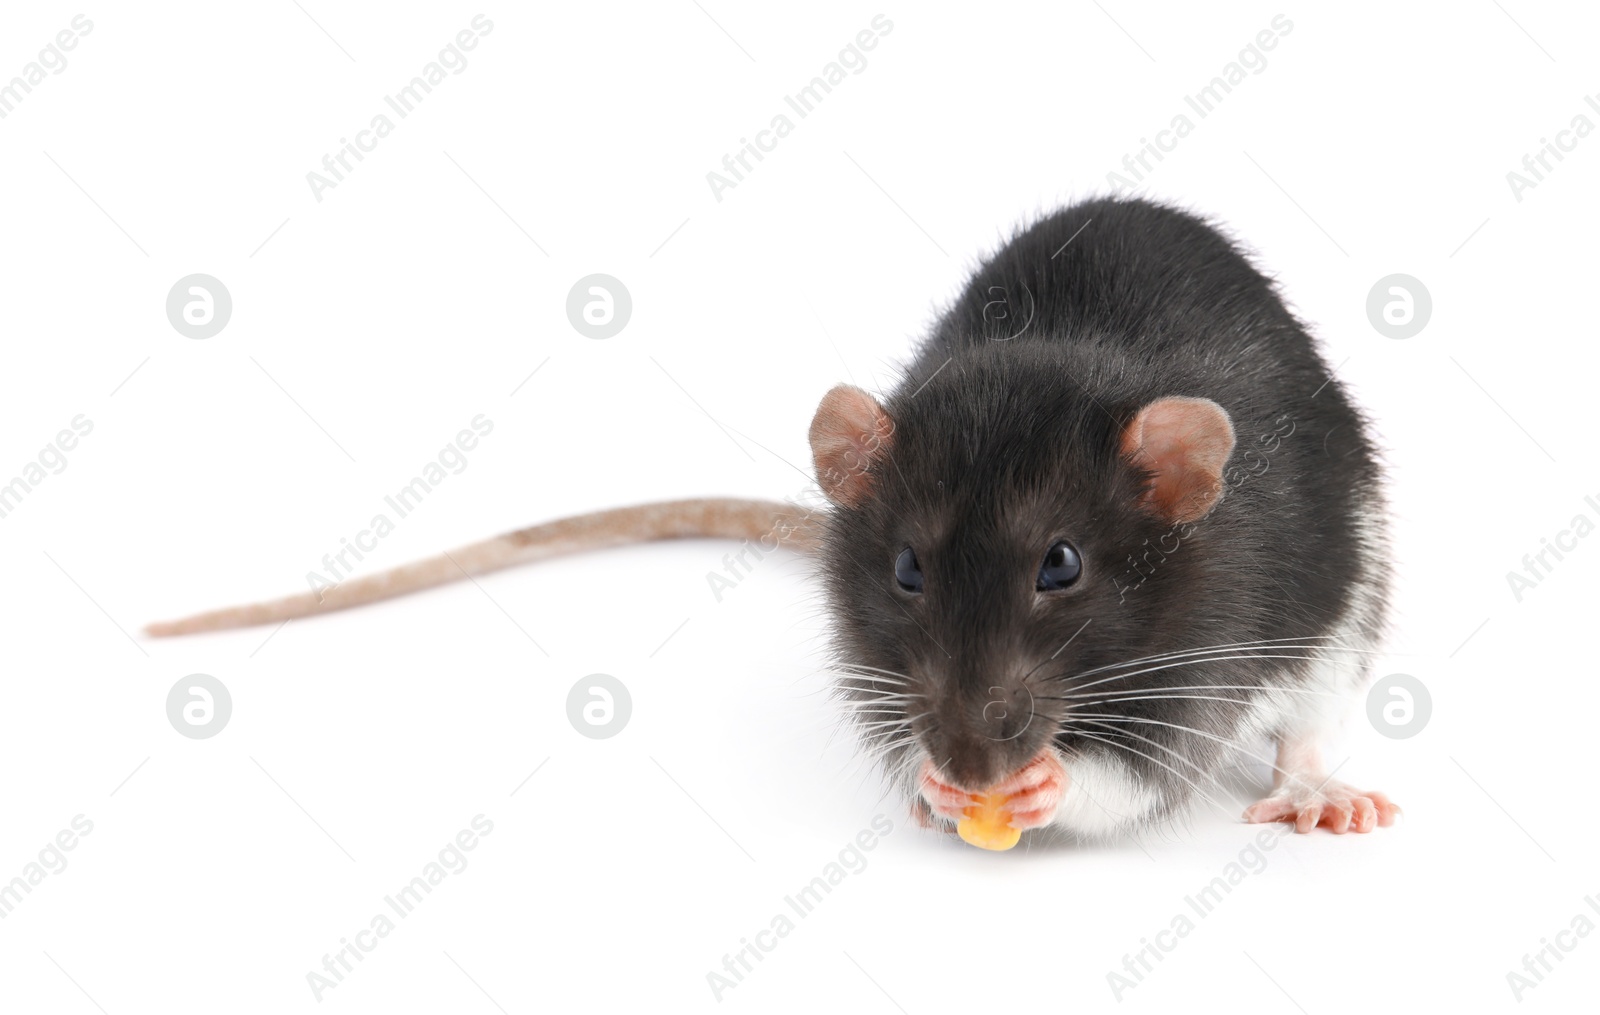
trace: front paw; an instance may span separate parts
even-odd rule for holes
[[[1020,770],[987,792],[1007,797],[1005,808],[1011,815],[1010,827],[1020,830],[1042,827],[1052,821],[1070,782],[1066,769],[1054,751],[1047,749]]]
[[[1010,815],[1009,826],[1019,831],[1044,826],[1052,820],[1070,782],[1066,769],[1054,751],[1047,749],[1018,771],[983,792],[990,795],[1001,795],[1007,799],[1003,809]],[[930,761],[924,761],[918,781],[921,800],[917,801],[927,812],[953,822],[960,820],[977,801],[978,793],[953,786],[944,780]],[[913,804],[913,815],[919,812]]]
[[[951,822],[959,821],[965,810],[973,805],[976,799],[975,794],[951,785],[942,778],[930,760],[923,762],[918,777],[919,796],[912,804],[913,815],[927,827],[933,825],[939,817]]]

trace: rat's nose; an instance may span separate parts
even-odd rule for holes
[[[935,752],[930,752],[938,776],[945,784],[970,792],[982,792],[1006,774],[1001,755],[1003,745],[982,736],[945,736]]]

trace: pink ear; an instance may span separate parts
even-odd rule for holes
[[[1226,491],[1221,474],[1235,444],[1233,427],[1226,411],[1213,400],[1170,396],[1147,404],[1127,426],[1121,437],[1120,452],[1127,461],[1154,474],[1139,502],[1173,524],[1194,522],[1209,513]]]
[[[871,492],[874,480],[873,469],[888,451],[894,430],[892,421],[879,403],[868,393],[853,386],[840,384],[825,395],[814,417],[809,434],[818,481],[825,495],[837,505],[849,508],[859,507]]]

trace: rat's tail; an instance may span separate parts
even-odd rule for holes
[[[568,518],[512,532],[374,575],[348,580],[324,590],[310,591],[263,603],[226,608],[173,621],[152,623],[144,629],[148,635],[162,637],[258,625],[340,610],[559,555],[658,539],[696,537],[725,538],[761,541],[764,550],[779,545],[809,553],[816,545],[820,520],[815,512],[789,503],[731,499],[695,499],[625,507]]]

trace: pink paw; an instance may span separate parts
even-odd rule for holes
[[[1381,792],[1363,792],[1341,782],[1331,780],[1314,789],[1296,780],[1296,785],[1285,785],[1249,807],[1244,813],[1244,819],[1251,823],[1292,821],[1297,833],[1305,834],[1320,826],[1339,835],[1349,831],[1367,833],[1378,827],[1389,827],[1402,810]]]
[[[984,792],[1004,795],[1009,799],[1005,809],[1011,814],[1011,827],[1022,830],[1043,826],[1051,821],[1069,783],[1068,774],[1054,751],[1047,749],[1018,771]],[[919,778],[922,801],[932,813],[952,821],[960,820],[965,809],[975,804],[977,794],[950,785],[941,778],[931,761],[924,761]]]

